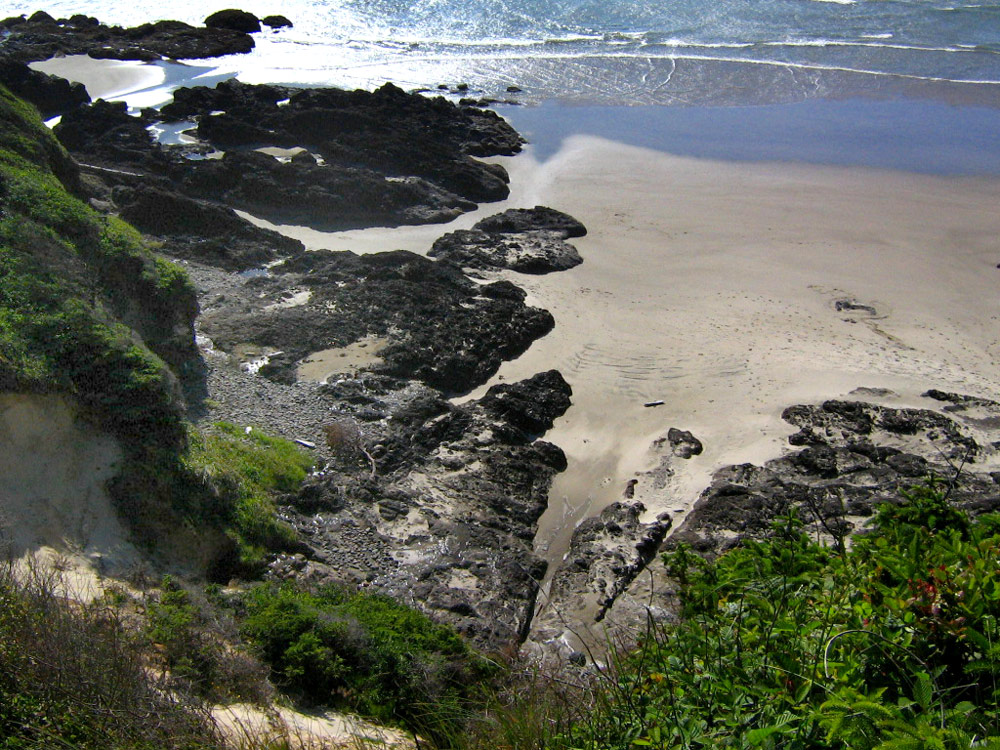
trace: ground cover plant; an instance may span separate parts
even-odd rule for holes
[[[119,606],[107,601],[70,604],[59,595],[54,577],[39,571],[19,572],[6,565],[0,569],[0,747],[4,750],[39,750],[46,748],[156,750],[163,748],[201,750],[224,747],[220,737],[200,704],[183,693],[171,690],[147,668],[147,653],[139,633],[128,627]]]
[[[612,654],[613,668],[600,680],[592,713],[543,743],[557,748],[846,748],[867,750],[942,749],[1000,746],[1000,522],[994,514],[973,519],[951,506],[940,487],[913,489],[900,504],[885,504],[872,521],[870,530],[847,548],[824,546],[808,536],[794,512],[778,521],[770,538],[745,543],[714,561],[704,560],[682,544],[665,559],[678,585],[679,620],[676,624],[651,626],[636,651]]]
[[[290,584],[262,584],[250,589],[242,599],[241,632],[271,669],[276,685],[308,702],[344,708],[383,721],[398,723],[442,747],[458,744],[466,718],[474,710],[473,701],[477,688],[497,672],[497,667],[474,652],[454,630],[384,596],[355,592],[333,585],[310,590]]]

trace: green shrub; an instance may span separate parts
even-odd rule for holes
[[[193,475],[209,481],[216,491],[214,512],[238,546],[241,564],[248,572],[260,568],[267,552],[285,548],[294,540],[294,531],[278,520],[273,499],[275,495],[295,491],[313,467],[313,459],[292,442],[267,435],[256,429],[247,431],[229,423],[217,423],[204,433],[191,432],[188,451],[183,460],[186,470]]]
[[[467,713],[474,686],[489,675],[493,667],[476,655],[453,630],[385,597],[351,592],[335,587],[323,587],[312,592],[292,585],[261,584],[248,591],[244,599],[246,614],[240,629],[271,667],[278,685],[314,703],[343,707],[385,721],[396,721],[445,745],[453,742]]]
[[[869,533],[857,538],[851,549],[836,553],[807,538],[794,514],[778,521],[770,539],[747,542],[712,563],[699,559],[682,545],[665,560],[677,582],[682,618],[677,624],[653,626],[635,652],[613,654],[614,669],[605,674],[595,695],[595,712],[549,745],[561,748],[849,748],[870,749],[1000,747],[1000,537],[993,516],[973,520],[951,506],[936,488],[924,486],[907,494],[902,503],[881,508]]]
[[[125,626],[117,608],[98,602],[91,604],[71,604],[56,595],[52,579],[36,572],[26,576],[14,575],[9,567],[0,571],[0,750],[42,750],[47,748],[155,750],[165,749],[206,750],[223,746],[201,708],[181,693],[165,691],[146,668],[142,644]]]

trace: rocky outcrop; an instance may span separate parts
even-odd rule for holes
[[[133,188],[121,186],[113,191],[113,199],[124,219],[162,244],[161,250],[173,257],[197,261],[232,271],[242,271],[263,266],[284,257],[295,256],[305,251],[302,243],[273,231],[254,226],[239,216],[230,208],[192,199],[178,193],[152,185],[141,184]]]
[[[71,83],[65,79],[33,70],[24,63],[7,57],[0,56],[0,82],[17,96],[35,105],[44,119],[62,114],[90,101],[86,88],[81,83]]]
[[[516,234],[533,231],[548,231],[558,233],[563,239],[585,236],[587,232],[583,224],[569,215],[551,208],[537,206],[531,209],[510,209],[504,212],[482,220],[474,225],[474,229],[494,234]]]
[[[208,16],[204,21],[205,27],[217,29],[228,29],[245,33],[252,33],[261,31],[261,24],[259,19],[253,14],[246,11],[235,9],[228,9],[218,11]]]
[[[403,251],[358,256],[350,252],[312,253],[297,256],[271,269],[270,275],[253,278],[245,284],[236,304],[232,293],[226,295],[221,305],[206,299],[201,324],[203,330],[222,350],[249,343],[283,352],[262,373],[285,382],[294,380],[296,363],[312,352],[345,346],[368,336],[383,337],[388,341],[372,371],[415,379],[448,393],[464,393],[489,378],[504,360],[520,355],[537,338],[551,330],[553,323],[550,313],[524,305],[525,292],[505,281],[478,287],[454,267]],[[276,306],[290,286],[312,292],[306,303],[292,307]]]
[[[565,468],[565,458],[559,448],[539,440],[516,425],[547,426],[569,406],[570,388],[558,374],[551,371],[489,393],[483,400],[455,407],[435,391],[415,382],[370,375],[341,381],[328,388],[339,396],[331,442],[337,459],[328,473],[310,481],[283,513],[308,543],[312,554],[308,558],[278,560],[271,571],[276,576],[292,574],[318,580],[349,580],[402,599],[450,622],[479,645],[492,650],[520,642],[526,634],[545,563],[531,551],[536,523],[546,506],[547,491],[553,475]],[[506,405],[499,417],[496,404]]]
[[[566,214],[544,207],[530,209],[513,209],[480,221],[470,230],[459,230],[438,238],[428,255],[461,267],[481,270],[502,268],[530,274],[541,274],[569,269],[581,263],[582,259],[575,247],[565,241],[568,237],[582,236],[587,232],[582,224]]]
[[[641,516],[647,508],[640,502],[616,502],[604,509],[598,516],[586,519],[575,530],[565,559],[553,576],[549,594],[550,612],[546,619],[551,628],[538,628],[538,638],[546,638],[546,630],[556,637],[562,628],[552,627],[553,611],[565,607],[579,612],[588,611],[588,605],[583,600],[589,596],[597,605],[588,612],[594,622],[602,620],[608,609],[636,576],[653,559],[671,525],[670,513],[663,513],[650,523],[642,523]]]
[[[291,20],[284,16],[279,14],[265,16],[261,20],[262,24],[273,29],[286,28],[290,28],[294,25]]]
[[[0,21],[0,31],[6,32],[2,54],[22,62],[43,60],[58,55],[86,54],[96,58],[151,61],[161,59],[194,59],[249,52],[255,45],[249,34],[227,28],[194,27],[178,21],[160,21],[129,28],[106,26],[94,18],[78,14],[66,19],[56,19],[40,10],[29,17],[19,16]]]
[[[253,86],[227,80],[214,88],[180,89],[161,112],[147,110],[139,117],[130,117],[123,105],[99,102],[67,114],[56,130],[60,141],[103,180],[116,185],[165,180],[164,185],[191,198],[242,209],[275,222],[306,225],[325,230],[451,221],[480,202],[504,199],[509,194],[507,172],[499,165],[484,163],[473,157],[517,153],[522,139],[497,114],[409,94],[389,84],[372,93],[322,89],[301,90],[275,86]],[[200,139],[192,143],[161,145],[151,136],[150,127],[191,117],[190,131]]]
[[[719,470],[672,541],[686,541],[705,552],[717,551],[737,542],[741,537],[767,534],[774,519],[794,507],[817,534],[835,540],[857,530],[882,502],[901,502],[906,488],[936,476],[954,503],[976,514],[1000,508],[1000,488],[991,474],[976,469],[978,464],[990,465],[997,451],[995,443],[1000,436],[1000,404],[984,399],[930,391],[928,397],[945,402],[944,413],[930,409],[894,408],[864,402],[831,400],[819,405],[796,405],[785,410],[782,418],[800,429],[788,441],[800,449],[760,466],[745,464]]]

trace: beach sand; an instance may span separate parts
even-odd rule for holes
[[[550,206],[576,216],[590,231],[575,241],[585,263],[569,271],[542,276],[502,273],[529,292],[529,302],[553,312],[556,328],[516,361],[505,363],[490,383],[465,397],[478,397],[493,383],[514,381],[548,369],[559,369],[574,389],[573,405],[544,438],[565,450],[570,467],[555,480],[536,546],[554,564],[562,558],[576,524],[621,497],[629,480],[638,479],[634,496],[647,506],[646,519],[668,511],[678,524],[718,468],[732,463],[761,462],[781,454],[793,429],[779,417],[788,405],[847,396],[858,387],[891,389],[893,404],[920,406],[920,394],[931,387],[996,398],[1000,395],[1000,268],[1000,178],[948,177],[860,167],[820,166],[800,163],[726,162],[680,157],[599,137],[578,135],[567,138],[541,162],[530,145],[519,157],[495,159],[510,171],[512,196],[445,225],[323,233],[297,227],[276,227],[310,247],[370,252],[402,248],[426,254],[435,238],[510,207]],[[689,430],[705,444],[704,454],[673,463],[674,475],[656,472],[661,457],[650,445],[671,427]],[[96,69],[119,70],[102,62]]]
[[[788,405],[847,396],[858,387],[891,389],[896,404],[919,406],[921,393],[933,387],[996,398],[1000,391],[1000,299],[995,292],[1000,281],[1000,179],[944,177],[883,170],[786,163],[737,163],[684,158],[588,136],[575,136],[543,164],[528,153],[502,161],[511,173],[512,198],[460,219],[461,227],[508,207],[544,204],[574,215],[590,229],[587,237],[574,240],[585,262],[570,271],[542,276],[504,274],[529,292],[529,302],[553,312],[556,328],[467,398],[479,397],[493,383],[514,381],[555,367],[574,388],[573,406],[544,437],[566,451],[570,467],[556,479],[537,539],[537,549],[554,564],[562,558],[576,524],[621,497],[630,479],[638,479],[634,496],[647,506],[646,520],[668,511],[678,524],[718,468],[732,463],[761,462],[780,455],[793,428],[779,417]],[[426,253],[431,238],[456,225],[325,234],[299,234],[312,246],[363,251],[402,248]],[[671,427],[689,430],[706,445],[702,455],[673,463],[674,476],[657,473],[661,454],[650,446]]]
[[[110,101],[138,91],[160,86],[165,81],[166,75],[164,68],[158,65],[132,61],[96,60],[84,55],[74,55],[53,58],[43,61],[31,63],[30,67],[45,73],[65,78],[70,81],[82,83],[93,101],[100,98]]]

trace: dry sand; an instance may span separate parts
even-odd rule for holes
[[[844,396],[859,386],[887,388],[898,394],[897,403],[919,405],[919,393],[932,387],[992,397],[1000,396],[1000,296],[1000,179],[940,177],[860,168],[717,162],[679,157],[579,135],[566,141],[556,155],[540,164],[530,150],[515,158],[497,158],[511,173],[512,197],[445,225],[324,233],[287,225],[275,228],[303,240],[310,249],[330,248],[369,252],[401,248],[426,253],[437,236],[507,208],[544,204],[570,213],[588,225],[590,235],[575,241],[585,263],[567,272],[538,277],[506,274],[529,292],[529,301],[554,313],[557,328],[516,361],[505,364],[492,382],[511,381],[554,367],[574,386],[573,406],[545,437],[566,450],[570,468],[556,480],[538,538],[538,549],[553,562],[561,559],[575,524],[621,496],[629,479],[639,478],[635,496],[647,505],[649,518],[667,510],[681,519],[715,470],[729,463],[766,460],[779,454],[791,429],[779,416],[787,405]],[[67,59],[35,65],[83,81],[104,94],[156,84],[134,76],[154,75],[158,67]],[[705,443],[705,451],[663,482],[651,473],[660,461],[649,445],[673,426],[691,431]],[[846,300],[874,310],[838,310],[835,303]],[[662,400],[663,406],[645,409],[644,402]]]
[[[889,388],[913,405],[930,386],[995,397],[999,395],[1000,279],[1000,180],[941,177],[865,169],[789,164],[726,163],[684,158],[583,136],[569,139],[558,154],[541,165],[529,153],[502,161],[511,172],[513,194],[507,203],[489,205],[449,226],[300,235],[312,246],[360,251],[403,248],[426,253],[432,237],[510,206],[547,205],[568,212],[589,226],[588,237],[574,240],[585,262],[571,271],[539,277],[508,274],[529,292],[529,301],[554,313],[556,329],[517,360],[505,364],[491,383],[514,380],[557,367],[574,388],[573,406],[545,437],[566,450],[570,468],[556,480],[538,539],[538,550],[554,561],[561,559],[575,524],[621,497],[629,478],[639,478],[635,496],[646,504],[648,519],[666,510],[681,518],[717,468],[730,463],[767,460],[778,455],[792,429],[779,418],[786,405],[843,396],[859,386]],[[691,430],[706,446],[665,483],[648,474],[660,460],[649,445],[671,427]],[[875,309],[837,311],[841,299]],[[643,403],[657,400],[665,404],[647,409]]]

